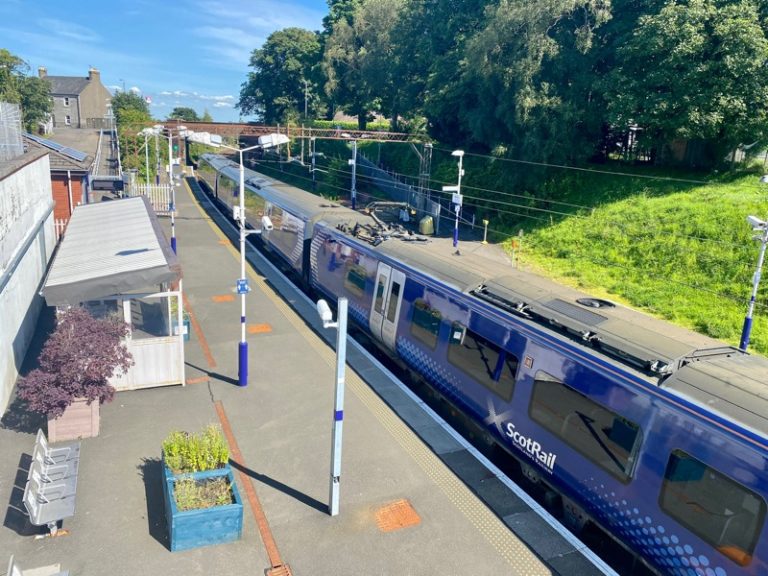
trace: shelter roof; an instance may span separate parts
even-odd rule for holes
[[[159,284],[181,279],[181,268],[160,227],[153,209],[144,196],[78,206],[74,210],[59,248],[54,257],[43,287],[42,293],[49,305],[56,306],[76,305],[82,302],[142,291],[156,292]]]

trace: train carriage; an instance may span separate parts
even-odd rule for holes
[[[768,378],[768,361],[639,313],[479,256],[458,256],[438,241],[425,242],[387,232],[360,234],[361,226],[368,230],[366,217],[337,206],[331,211],[317,210],[317,197],[283,186],[284,199],[255,186],[251,191],[303,221],[302,274],[312,288],[330,298],[348,297],[351,318],[385,349],[478,424],[519,461],[526,476],[561,496],[566,520],[576,528],[593,521],[663,575],[755,575],[768,573],[768,538],[765,532],[768,455],[768,400],[764,391]]]

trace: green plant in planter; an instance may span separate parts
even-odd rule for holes
[[[227,477],[219,477],[200,481],[189,478],[177,480],[175,484],[174,494],[178,510],[182,511],[207,508],[226,505],[233,502],[232,492]]]
[[[219,427],[211,423],[200,434],[191,434],[187,432],[176,431],[169,434],[162,446],[165,463],[175,474],[199,472],[221,468],[228,462],[229,452],[226,442]]]

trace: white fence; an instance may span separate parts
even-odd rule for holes
[[[128,189],[128,196],[147,196],[156,214],[164,216],[170,216],[171,211],[172,193],[171,185],[160,185],[136,183]]]

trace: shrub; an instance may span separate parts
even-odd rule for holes
[[[128,325],[117,317],[95,318],[84,308],[69,308],[59,316],[57,325],[47,340],[38,359],[39,367],[20,379],[18,385],[18,395],[31,411],[53,418],[61,416],[66,408],[79,398],[84,398],[90,403],[97,400],[102,403],[112,400],[115,391],[108,381],[118,369],[124,372],[133,364],[132,357],[122,340],[128,334]]]
[[[210,424],[200,434],[191,434],[187,432],[177,431],[170,433],[163,443],[163,456],[166,464],[175,474],[197,472],[221,468],[228,462],[229,456],[228,447],[218,426]]]
[[[175,481],[174,493],[177,507],[179,511],[199,509],[230,504],[233,502],[231,489],[227,478],[222,477],[198,481],[190,478],[182,479]]]

